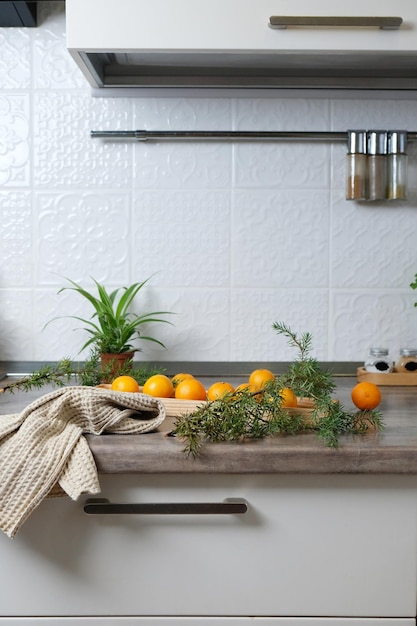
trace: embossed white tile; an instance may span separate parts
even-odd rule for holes
[[[330,150],[329,145],[307,141],[286,142],[281,140],[275,142],[237,143],[234,148],[234,179],[236,187],[266,187],[295,188],[305,187],[312,188],[327,188],[329,184],[330,162]],[[328,130],[330,123],[329,103],[325,100],[291,99],[257,99],[250,98],[236,100],[234,107],[235,125],[236,130],[266,130],[277,131]]]
[[[417,342],[417,310],[412,303],[417,299],[411,289],[407,291],[401,289],[394,292],[378,289],[362,291],[354,290],[336,291],[332,297],[332,320],[329,347],[329,360],[342,361],[363,361],[367,355],[371,346],[383,346],[388,348],[393,358],[398,355],[401,347],[414,346]]]
[[[29,138],[30,118],[29,105],[30,99],[28,94],[4,93],[0,94],[0,185],[8,187],[13,186],[20,187],[30,185],[30,167]]]
[[[154,141],[147,143],[137,143],[135,147],[134,186],[139,188],[197,188],[201,187],[222,188],[229,186],[231,181],[232,146],[227,143],[208,141],[193,141],[189,142],[175,141]],[[203,98],[150,98],[134,101],[135,128],[149,130],[229,130],[231,126],[231,108],[229,99]]]
[[[331,188],[334,189],[341,190],[345,196],[346,193],[347,185],[347,144],[343,143],[334,143],[331,147]]]
[[[169,97],[161,98],[135,98],[133,103],[135,128],[149,130],[230,130],[232,121],[232,107],[230,98],[207,98],[203,97],[189,98],[179,97],[175,98]]]
[[[231,252],[232,274],[232,285],[251,288],[268,287],[326,287],[328,283],[329,233],[329,220],[330,216],[329,193],[322,191],[292,190],[281,191],[269,190],[237,190],[233,196],[232,242]]]
[[[8,28],[4,27],[0,29],[0,48],[1,52],[0,59],[0,89],[28,89],[31,83],[30,66],[30,35],[28,29],[18,28]]]
[[[36,92],[34,98],[35,115],[34,138],[34,182],[37,187],[58,188],[73,186],[88,188],[116,188],[125,190],[131,181],[131,157],[133,146],[125,141],[106,141],[90,138],[90,131],[94,129],[124,129],[131,124],[131,105],[127,99],[92,99],[89,93],[63,91]]]
[[[408,185],[409,189],[417,190],[417,141],[412,141],[414,142],[409,142],[408,147],[408,172],[407,170],[408,178]],[[417,127],[416,124],[413,128]]]
[[[135,188],[196,189],[203,187],[218,188],[225,188],[230,186],[232,173],[232,146],[210,142],[178,142],[144,143],[138,142],[135,147],[134,177],[133,182]]]
[[[171,316],[173,325],[151,326],[150,330],[164,343],[167,349],[155,347],[149,342],[143,343],[143,351],[134,358],[140,361],[178,361],[182,360],[199,361],[228,361],[230,357],[229,346],[229,295],[227,290],[221,289],[207,289],[203,286],[199,289],[190,288],[160,289],[153,289],[152,305],[159,306],[163,310],[173,311],[175,315]]]
[[[144,277],[156,273],[152,283],[168,286],[205,287],[228,287],[230,274],[230,196],[228,192],[217,190],[192,190],[150,191],[136,191],[134,195],[133,224],[132,269]]]
[[[280,142],[266,143],[244,143],[235,145],[234,174],[235,187],[272,187],[286,189],[295,188],[328,189],[330,180],[330,147],[321,143],[295,142],[290,143]]]
[[[90,89],[88,82],[66,49],[65,32],[65,2],[40,2],[38,6],[38,20],[42,22],[42,29],[33,29],[33,51],[34,87],[42,89],[59,89],[84,88],[89,91]]]
[[[25,361],[33,359],[34,355],[32,346],[33,334],[32,303],[32,292],[29,290],[7,289],[0,289],[0,360],[11,361],[17,361],[21,360]]]
[[[0,192],[0,219],[1,223],[0,248],[1,269],[0,274],[0,288],[31,287],[33,266],[32,251],[32,215],[31,196],[29,192],[11,192]]]
[[[299,334],[307,331],[312,333],[313,343],[312,356],[321,360],[326,360],[327,352],[328,293],[324,290],[316,289],[236,289],[232,290],[231,309],[231,342],[230,361],[263,361],[267,362],[292,361],[297,355],[293,348],[290,348],[284,338],[278,335],[272,327],[274,322],[285,322],[295,332]]]
[[[406,100],[390,99],[389,94],[383,99],[359,99],[355,100],[343,99],[335,99],[331,101],[332,130],[339,131],[343,131],[352,128],[377,129],[396,129],[414,130],[416,126],[417,104],[417,100]]]
[[[35,232],[37,253],[36,262],[36,271],[37,283],[44,286],[58,284],[60,274],[77,281],[92,276],[100,282],[104,281],[116,284],[128,280],[130,245],[130,209],[127,195],[112,193],[89,193],[76,191],[59,193],[38,193],[36,199],[36,221]]]
[[[338,288],[354,287],[369,288],[382,287],[388,289],[400,289],[408,286],[416,270],[416,240],[417,226],[416,195],[414,191],[414,206],[398,206],[398,203],[358,203],[346,201],[340,194],[335,194],[332,210],[331,255],[331,286]]]
[[[236,99],[233,106],[234,126],[237,130],[303,131],[320,130],[330,130],[330,104],[328,100],[309,98],[253,98],[249,97]]]
[[[83,345],[90,336],[84,331],[84,326],[82,322],[69,316],[77,316],[89,320],[93,312],[87,301],[74,291],[66,290],[58,294],[59,288],[66,285],[65,281],[61,280],[58,287],[54,289],[37,289],[34,294],[33,309],[33,347],[34,359],[42,361],[57,360],[68,358],[75,360],[80,360],[88,357],[89,349],[80,352]],[[91,280],[79,280],[85,288],[92,289]]]

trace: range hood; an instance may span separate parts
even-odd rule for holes
[[[311,0],[211,0],[203,3],[198,0],[80,0],[66,0],[67,48],[92,87],[100,89],[118,88],[265,89],[287,88],[388,89],[417,89],[417,2],[413,0],[396,0],[394,17],[390,11],[392,1],[351,0],[348,7],[352,14],[347,16],[334,0],[320,0],[321,15],[308,16]],[[378,16],[369,16],[369,7],[377,4]]]

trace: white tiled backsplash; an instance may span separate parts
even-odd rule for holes
[[[325,361],[362,361],[370,345],[387,346],[394,356],[401,346],[417,346],[417,294],[408,287],[417,271],[417,144],[409,149],[409,201],[400,203],[355,203],[344,201],[346,145],[325,143],[149,143],[107,142],[89,138],[90,129],[137,129],[346,130],[350,128],[399,128],[417,132],[417,99],[383,99],[317,97],[165,97],[93,98],[87,83],[65,49],[65,20],[63,3],[40,3],[40,25],[34,29],[0,29],[0,213],[1,224],[0,275],[0,360],[55,360],[64,357],[83,358],[77,353],[85,338],[76,321],[63,318],[43,328],[54,316],[90,314],[79,297],[71,292],[57,293],[66,276],[89,286],[91,276],[113,288],[154,275],[144,293],[142,309],[175,311],[174,325],[151,329],[168,346],[166,351],[145,341],[140,358],[149,361],[279,361],[294,358],[294,351],[272,330],[273,321],[284,321],[297,331],[313,333],[314,356]]]

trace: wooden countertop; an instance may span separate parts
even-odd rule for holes
[[[361,436],[343,436],[338,449],[329,448],[312,433],[295,435],[280,435],[268,439],[235,443],[204,444],[199,458],[187,457],[183,451],[183,444],[174,437],[166,436],[172,425],[168,419],[157,432],[138,435],[86,435],[100,473],[134,473],[157,474],[164,473],[235,474],[267,473],[300,474],[417,474],[417,387],[383,387],[381,388],[382,396],[381,409],[385,425],[385,431]],[[44,389],[28,393],[21,392],[0,394],[0,415],[18,412],[33,400],[48,391]],[[357,383],[354,377],[336,378],[337,388],[336,395],[347,409],[351,409],[350,390]]]

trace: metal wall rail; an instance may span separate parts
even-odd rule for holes
[[[139,141],[187,140],[218,141],[299,141],[307,140],[309,141],[334,142],[347,142],[348,136],[347,131],[343,132],[309,131],[205,131],[201,130],[197,131],[169,131],[133,130],[93,130],[89,132],[92,138],[115,139],[133,139]],[[407,137],[408,141],[413,141],[417,140],[417,132],[407,132]]]

